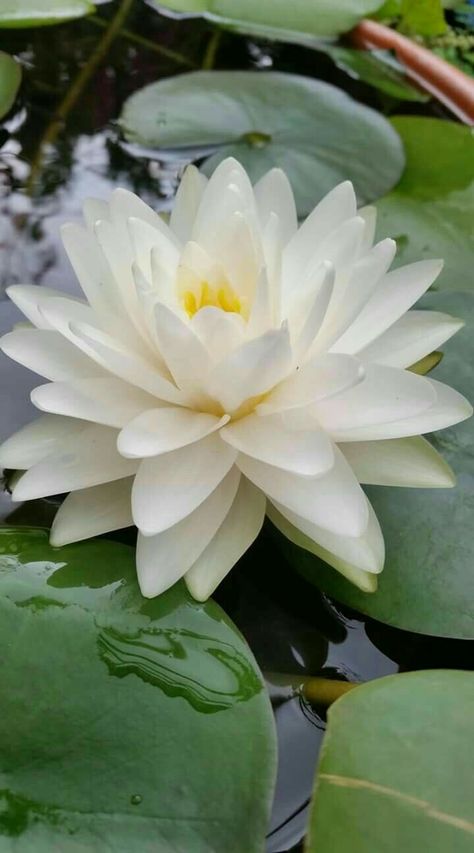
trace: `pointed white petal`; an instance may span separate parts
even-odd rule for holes
[[[242,477],[233,503],[227,515],[207,547],[185,575],[185,581],[191,595],[198,601],[205,601],[214,591],[220,583],[258,536],[264,520],[266,503],[265,496],[250,483],[246,478]]]
[[[189,324],[182,320],[168,307],[160,303],[155,306],[155,314],[156,330],[161,352],[169,370],[179,388],[187,394],[197,394],[201,393],[203,385],[211,368],[211,360],[207,350]]]
[[[129,477],[124,479],[71,492],[66,498],[58,510],[52,525],[50,537],[50,543],[56,547],[79,541],[131,526],[133,522],[131,511],[131,491],[133,479]]]
[[[94,235],[75,223],[67,223],[61,227],[61,238],[67,254],[84,293],[91,307],[101,315],[107,315],[110,311],[117,313],[117,308],[115,296],[115,283],[111,272],[98,245]]]
[[[375,236],[377,215],[377,210],[375,206],[369,205],[361,208],[357,211],[357,215],[364,220],[365,226],[364,235],[361,250],[363,252],[369,251],[373,244]]]
[[[7,294],[12,301],[22,312],[33,325],[39,329],[52,329],[44,315],[42,308],[48,299],[57,298],[70,298],[60,292],[43,286],[27,285],[13,285],[6,289]]]
[[[335,275],[335,268],[330,262],[324,261],[318,269],[310,287],[302,294],[289,319],[294,344],[293,348],[295,361],[298,365],[310,350],[324,322],[334,289]]]
[[[363,367],[360,361],[353,357],[341,354],[329,354],[315,356],[276,387],[257,408],[257,413],[264,415],[306,406],[315,402],[338,395],[357,385],[363,380],[365,375]]]
[[[235,450],[221,440],[218,433],[206,437],[199,442],[156,457],[145,459],[141,464],[134,482],[132,494],[132,510],[135,523],[143,535],[152,536],[176,524],[196,509],[218,485],[233,465],[237,454]]]
[[[247,174],[239,162],[233,158],[228,158],[219,164],[213,173],[204,190],[193,227],[191,238],[202,244],[205,248],[212,249],[212,244],[209,242],[216,225],[227,218],[234,212],[244,213],[252,219],[251,223],[255,228],[257,224],[257,216],[253,189]]]
[[[213,363],[220,361],[225,356],[244,342],[246,329],[245,322],[241,316],[235,313],[227,312],[212,306],[207,306],[196,312],[191,321],[190,326],[205,347]]]
[[[175,241],[171,238],[172,232],[169,232],[170,236],[166,235],[141,219],[132,216],[128,221],[128,226],[130,234],[135,261],[147,279],[151,281],[152,276],[151,263],[152,250],[157,253],[163,266],[172,274],[176,271],[179,260],[179,250]]]
[[[25,329],[21,328],[6,334],[0,340],[0,347],[4,353],[27,368],[52,381],[62,381],[84,377],[103,376],[104,372],[95,362],[62,336],[59,332],[53,330]]]
[[[463,321],[439,312],[410,310],[371,344],[359,352],[360,358],[365,361],[373,361],[378,363],[401,368],[407,368],[443,344],[464,325]]]
[[[124,188],[118,188],[113,191],[110,201],[110,210],[111,220],[117,229],[120,229],[120,237],[124,236],[127,228],[129,219],[134,218],[142,221],[158,232],[177,247],[180,247],[180,242],[161,216],[135,194]]]
[[[83,204],[83,215],[88,231],[92,233],[96,222],[100,220],[109,220],[110,216],[109,203],[101,199],[93,197],[88,197]]]
[[[246,400],[264,393],[281,381],[291,368],[292,356],[287,325],[277,330],[272,330],[246,343],[234,350],[213,369],[206,386],[209,395],[220,402],[224,410],[229,413],[236,410]]]
[[[309,424],[306,430],[290,430],[280,415],[273,415],[263,417],[253,414],[222,428],[221,437],[240,452],[281,469],[301,475],[310,477],[321,474],[331,469],[334,463],[334,454],[332,444],[327,435],[314,424]]]
[[[170,227],[182,243],[186,243],[190,238],[197,213],[203,194],[208,182],[206,177],[194,166],[190,165],[186,169],[179,185],[174,202],[170,218]]]
[[[339,536],[308,522],[280,505],[268,505],[267,514],[274,525],[291,541],[325,561],[358,587],[365,592],[374,592],[377,587],[377,574],[382,571],[385,557],[384,541],[377,518],[368,501],[369,520],[366,531],[359,537]]]
[[[273,303],[267,270],[264,267],[260,272],[247,325],[247,335],[249,339],[265,333],[272,327],[273,310],[272,309]]]
[[[368,521],[367,501],[350,467],[340,451],[335,447],[335,463],[330,471],[318,477],[308,478],[289,473],[263,463],[242,454],[237,458],[237,464],[241,471],[246,476],[272,500],[282,504],[289,510],[318,525],[338,535],[345,536],[360,536],[366,529]]]
[[[116,450],[117,431],[108,427],[96,425],[87,425],[82,431],[76,432],[62,440],[57,450],[27,471],[13,490],[13,500],[17,501],[33,499],[89,487],[130,476],[136,472],[138,464],[135,460],[123,459]]]
[[[210,414],[199,413],[188,409],[171,407],[166,407],[142,412],[125,426],[119,434],[117,445],[119,452],[123,455],[130,458],[144,458],[170,452],[200,440],[227,423],[228,417],[219,418]]]
[[[296,282],[300,279],[305,268],[326,238],[346,220],[356,216],[356,203],[355,194],[351,183],[347,181],[339,185],[327,195],[322,200],[307,218],[285,248],[283,260],[283,276],[286,284],[291,285],[291,281]]]
[[[57,382],[37,387],[31,393],[31,401],[40,410],[82,419],[114,427],[122,427],[142,412],[156,406],[157,399],[138,388],[112,376],[103,378],[85,379],[68,382]]]
[[[142,593],[146,597],[154,597],[168,588],[181,578],[198,558],[210,542],[226,516],[235,497],[239,483],[240,475],[237,469],[233,467],[211,494],[190,514],[178,523],[154,536],[146,537],[139,533],[137,548],[137,567],[138,579]]]
[[[442,268],[442,261],[436,260],[424,260],[391,271],[383,278],[373,294],[357,318],[337,342],[338,351],[356,353],[369,344],[384,332],[404,314],[425,292],[438,276]]]
[[[286,245],[297,231],[297,218],[296,207],[293,192],[286,174],[280,168],[274,168],[267,172],[254,186],[254,190],[259,218],[263,228],[267,223],[271,213],[275,213],[279,218],[281,224],[282,246]]]
[[[359,482],[366,484],[426,488],[448,488],[455,485],[455,477],[450,467],[428,441],[420,437],[344,443],[338,446],[352,468]]]
[[[85,426],[84,422],[52,415],[44,415],[31,422],[15,433],[0,445],[0,467],[14,469],[27,469],[36,464],[51,454],[64,438],[73,433],[81,431]]]
[[[436,394],[429,379],[406,371],[374,364],[367,364],[364,381],[337,396],[317,402],[312,408],[315,417],[322,427],[337,441],[346,441],[370,439],[374,428],[394,422],[410,418],[426,411],[435,403]],[[391,437],[389,433],[372,437]]]

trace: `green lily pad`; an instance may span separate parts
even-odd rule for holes
[[[474,539],[472,535],[472,521],[474,506],[474,463],[473,446],[474,419],[431,435],[431,441],[452,467],[458,477],[454,489],[408,489],[392,487],[370,487],[366,490],[380,521],[386,544],[386,565],[378,580],[377,592],[369,594],[361,592],[319,559],[282,539],[282,545],[293,567],[335,599],[382,622],[417,633],[464,639],[474,639]],[[422,307],[449,313],[464,319],[467,325],[444,347],[445,356],[430,376],[452,386],[472,399],[474,351],[474,294],[432,293],[423,300]]]
[[[470,751],[474,736],[474,679],[472,674],[460,671],[434,670],[390,676],[370,682],[348,693],[331,707],[315,785],[306,853],[394,853],[426,850],[430,853],[468,853],[472,851],[474,828],[474,789]]]
[[[275,72],[217,71],[201,71],[184,74],[154,83],[134,94],[125,102],[120,121],[127,140],[150,148],[187,150],[190,157],[214,151],[202,167],[209,175],[226,156],[235,156],[245,167],[254,182],[271,167],[278,166],[285,170],[293,186],[300,215],[308,213],[321,198],[341,180],[352,179],[361,204],[379,197],[398,181],[404,165],[403,149],[398,134],[381,114],[356,102],[340,90],[328,84],[305,77]]]
[[[284,40],[291,40],[291,36],[296,33],[324,36],[335,36],[351,29],[363,18],[376,11],[382,4],[383,0],[290,0],[257,0],[180,0],[154,0],[159,8],[164,7],[178,12],[199,14],[218,23],[238,23],[241,28],[248,32],[267,35]]]
[[[18,28],[33,27],[56,24],[81,17],[91,13],[95,10],[93,3],[88,0],[1,0],[0,7],[0,28]]]
[[[474,280],[472,272],[474,265],[474,136],[471,128],[443,120],[415,117],[397,117],[391,122],[402,138],[405,147],[407,162],[401,181],[388,195],[377,203],[379,237],[390,235],[398,240],[397,264],[403,264],[423,258],[441,257],[445,262],[444,269],[436,283],[436,289],[473,290]]]
[[[122,853],[145,850],[220,853],[225,850],[262,852],[274,777],[275,749],[272,710],[253,656],[237,630],[216,603],[196,604],[180,583],[156,600],[142,599],[135,580],[134,550],[114,542],[94,540],[58,549],[49,546],[46,530],[3,527],[0,531],[0,627],[2,712],[0,716],[0,833],[2,850],[43,851],[113,850]]]
[[[0,51],[0,119],[8,113],[14,102],[21,82],[21,66],[15,59],[5,52]]]

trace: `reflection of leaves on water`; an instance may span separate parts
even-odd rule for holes
[[[109,627],[102,630],[98,637],[99,654],[113,676],[122,677],[132,674],[161,689],[170,697],[182,697],[197,710],[203,713],[213,713],[230,708],[237,703],[248,700],[262,689],[262,684],[246,657],[230,644],[186,630],[170,629],[147,629],[130,636]]]

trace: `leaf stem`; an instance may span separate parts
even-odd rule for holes
[[[107,54],[113,41],[119,33],[132,7],[134,0],[122,0],[116,14],[111,20],[102,37],[89,57],[87,61],[73,81],[70,87],[56,109],[50,122],[41,138],[33,160],[27,187],[28,194],[33,195],[43,164],[45,152],[48,147],[54,144],[64,126],[68,116],[95,72]]]
[[[201,66],[202,70],[211,70],[215,64],[217,53],[219,49],[222,37],[222,31],[216,28],[212,33],[207,44]]]
[[[289,673],[265,673],[271,698],[279,700],[287,700],[298,695],[302,696],[312,704],[327,707],[339,698],[358,686],[358,684],[337,679],[290,674]]]
[[[159,54],[177,63],[193,68],[197,67],[196,63],[181,53],[151,40],[136,33],[126,28],[122,28],[118,36],[124,38],[145,48],[151,51]],[[106,28],[109,24],[102,17],[94,15],[89,18],[92,23],[102,28]]]

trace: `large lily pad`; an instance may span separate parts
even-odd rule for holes
[[[0,532],[0,630],[1,666],[0,763],[2,778],[0,794],[0,848],[39,853],[48,851],[111,850],[123,853],[146,850],[209,853],[262,851],[274,775],[275,750],[272,713],[262,680],[248,646],[220,608],[211,601],[203,605],[192,602],[181,583],[154,601],[142,599],[135,580],[134,550],[114,542],[93,541],[56,549],[49,547],[45,530],[2,528]]]
[[[20,28],[55,24],[78,18],[93,12],[95,7],[90,0],[1,0],[0,7],[0,28]]]
[[[398,246],[397,263],[403,264],[423,258],[441,257],[445,260],[445,268],[436,283],[436,289],[473,290],[474,244],[474,137],[472,129],[449,121],[416,117],[398,117],[393,120],[393,125],[400,135],[405,147],[407,163],[401,180],[394,190],[378,203],[378,235],[391,236],[397,239]]]
[[[398,134],[381,114],[354,101],[342,91],[328,84],[308,78],[283,73],[234,71],[190,72],[154,83],[132,95],[125,104],[120,120],[126,139],[149,148],[188,151],[190,158],[215,151],[204,163],[204,172],[211,173],[222,159],[231,155],[240,160],[254,181],[274,165],[283,168],[292,182],[300,215],[309,212],[320,198],[342,180],[350,179],[354,182],[360,203],[374,200],[398,182],[404,163],[403,149]]]
[[[380,521],[385,538],[387,554],[385,569],[379,577],[377,592],[370,594],[361,592],[318,558],[282,540],[282,544],[292,565],[307,578],[337,600],[390,625],[419,633],[465,639],[474,639],[474,538],[472,534],[472,522],[474,507],[474,463],[473,446],[474,418],[457,426],[436,433],[430,438],[456,472],[458,484],[452,489],[427,490],[384,487],[371,487],[366,490]],[[467,325],[445,347],[445,357],[431,375],[451,385],[472,399],[474,351],[474,294],[433,293],[424,299],[423,307],[451,313],[464,319]]]
[[[391,676],[374,681],[348,693],[331,707],[316,780],[306,853],[390,853],[428,851],[432,853],[468,853],[473,850],[474,827],[474,788],[470,750],[474,737],[474,679],[471,673],[457,671],[435,670]]]
[[[384,0],[290,0],[257,0],[180,0],[153,0],[159,8],[167,8],[178,12],[199,14],[211,20],[222,23],[237,23],[248,32],[267,35],[289,41],[294,33],[300,33],[324,36],[334,36],[349,30],[357,24],[360,19],[376,11],[382,4]]]
[[[0,120],[9,111],[13,104],[21,81],[21,66],[15,59],[5,52],[0,51]]]

